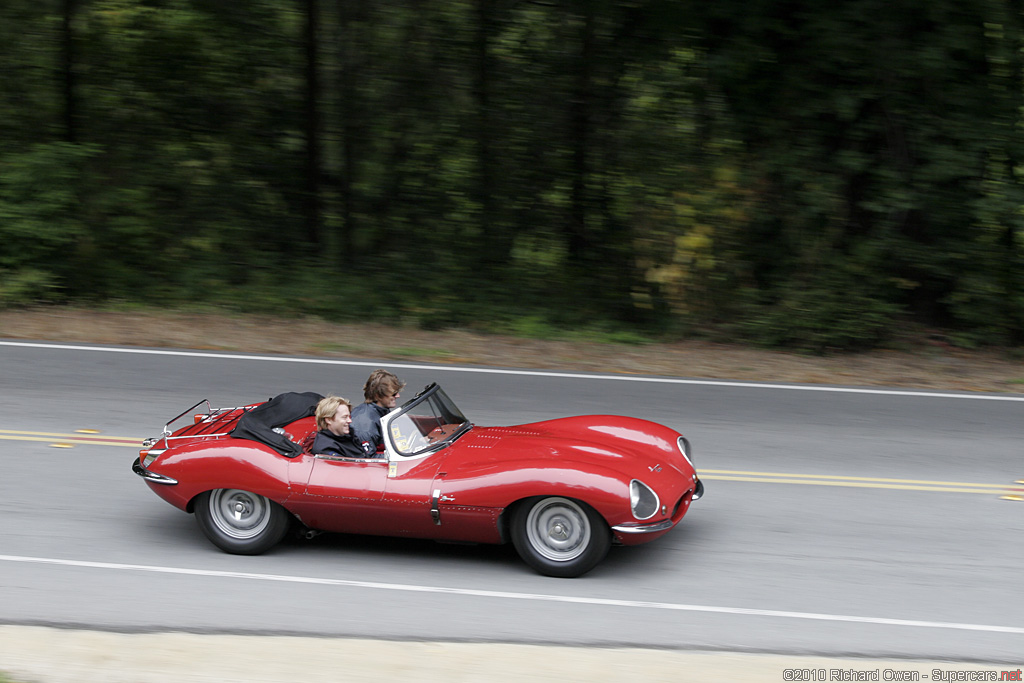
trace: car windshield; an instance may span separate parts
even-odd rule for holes
[[[423,395],[401,409],[400,413],[389,422],[389,435],[396,451],[402,456],[412,456],[436,449],[447,445],[463,434],[472,426],[450,398],[438,387],[434,386],[425,391]]]

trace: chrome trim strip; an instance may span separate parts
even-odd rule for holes
[[[388,462],[385,457],[379,456],[366,456],[362,457],[337,455],[326,453],[317,453],[313,455],[314,459],[336,462],[365,462],[387,464]]]
[[[695,469],[692,457],[692,447],[689,441],[683,435],[677,438],[677,446],[683,456],[691,467]]]
[[[636,526],[620,525],[611,527],[613,531],[626,534],[641,534],[658,532],[670,529],[674,526],[674,522],[670,519],[652,524]]]
[[[132,471],[149,482],[166,485],[175,485],[179,482],[172,478],[152,472],[142,467],[140,460],[134,459],[132,467]]]
[[[704,486],[702,481],[696,478],[696,487],[691,497],[691,501],[695,501],[700,499],[704,494]]]

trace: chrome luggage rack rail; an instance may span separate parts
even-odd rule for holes
[[[143,443],[144,447],[150,447],[160,441],[170,442],[169,440],[204,438],[227,436],[230,432],[223,432],[211,433],[202,429],[192,430],[188,433],[177,436],[172,436],[173,432],[170,426],[183,417],[191,413],[197,408],[205,404],[206,408],[206,415],[200,420],[195,422],[196,425],[207,423],[212,427],[216,422],[217,417],[237,411],[247,412],[256,406],[241,406],[221,408],[213,408],[208,399],[203,399],[188,408],[170,420],[164,425],[161,436],[148,439]]]

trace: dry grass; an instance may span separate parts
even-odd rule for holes
[[[286,319],[261,316],[238,316],[215,313],[152,312],[114,312],[59,308],[0,311],[0,338],[216,350],[222,351],[426,362],[761,381],[884,386],[991,392],[1024,392],[1024,363],[999,350],[967,351],[936,342],[921,345],[916,352],[887,351],[820,357],[698,341],[642,345],[536,340],[455,330],[437,332],[377,325],[334,324],[314,319]]]

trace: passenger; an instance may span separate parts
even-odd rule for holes
[[[311,449],[312,453],[357,458],[371,457],[375,454],[363,449],[351,433],[350,426],[352,422],[351,411],[351,403],[346,399],[335,396],[329,396],[318,402],[315,414],[318,430]]]
[[[383,447],[383,436],[381,428],[381,418],[395,408],[402,388],[406,385],[393,374],[380,368],[371,373],[364,386],[365,402],[352,410],[352,429],[358,443],[370,454],[376,453]]]

